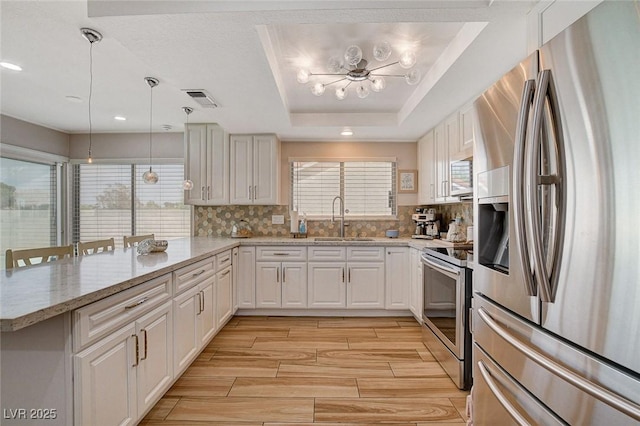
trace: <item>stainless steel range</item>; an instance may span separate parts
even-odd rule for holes
[[[472,295],[471,270],[466,267],[467,250],[448,248],[425,248],[421,257],[423,265],[423,294],[424,300],[422,317],[424,322],[422,331],[423,341],[446,372],[460,389],[468,389],[471,384],[471,337],[468,318]]]

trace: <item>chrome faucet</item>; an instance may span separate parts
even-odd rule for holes
[[[340,228],[340,232],[339,236],[344,239],[345,229],[345,223],[344,216],[345,212],[344,205],[344,201],[342,197],[341,196],[337,196],[333,199],[332,204],[332,215],[331,222],[333,223],[335,220],[335,202],[336,200],[340,200],[340,217],[341,223]]]

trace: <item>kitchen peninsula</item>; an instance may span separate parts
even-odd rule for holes
[[[100,404],[113,407],[114,417],[121,408],[134,420],[140,419],[177,378],[237,309],[236,290],[231,284],[231,255],[237,247],[265,251],[269,248],[298,247],[304,251],[325,248],[378,250],[382,255],[383,274],[382,305],[374,310],[380,314],[398,315],[401,309],[408,315],[409,282],[408,252],[411,248],[419,250],[428,244],[443,244],[407,239],[370,238],[365,241],[322,241],[313,239],[265,238],[238,239],[195,237],[170,241],[166,252],[141,256],[133,249],[122,249],[91,256],[82,256],[27,268],[4,271],[0,285],[0,323],[2,331],[2,391],[3,423],[11,424],[11,416],[18,422],[15,409],[40,410],[33,413],[56,413],[46,424],[83,424],[89,415],[82,405]],[[151,348],[155,338],[166,348],[163,356],[148,364],[163,365],[157,383],[146,383],[142,373],[147,357],[158,356]],[[116,392],[100,389],[100,401],[85,401],[92,393],[93,381],[82,380],[81,375],[103,374],[98,379],[125,384],[124,389]],[[402,249],[405,275],[393,275],[393,280],[384,280],[384,271],[392,270],[388,258],[385,269],[385,257],[394,250]],[[194,335],[197,341],[194,347],[184,346],[183,337]],[[199,321],[209,315],[213,324],[208,330]],[[399,290],[397,299],[389,300],[391,284]],[[332,315],[323,309],[312,311],[314,315]],[[213,312],[206,308],[205,299],[213,301]],[[372,315],[361,308],[351,315]],[[93,350],[101,349],[100,357],[93,357]],[[104,365],[99,364],[114,355],[118,355]],[[335,310],[335,315],[345,315],[344,310]],[[161,329],[154,334],[154,325]]]

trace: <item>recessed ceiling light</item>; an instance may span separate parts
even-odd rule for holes
[[[346,129],[341,132],[342,137],[343,136],[351,136],[353,135],[353,131],[349,129]]]
[[[6,62],[0,62],[0,66],[1,66],[4,68],[15,71],[22,71],[22,68],[18,65],[12,63]]]
[[[83,100],[79,97],[75,96],[68,95],[70,96],[65,96],[65,99],[68,101],[76,103],[81,103],[82,101]]]
[[[126,117],[120,116],[115,116],[114,119],[118,121],[126,121],[127,119]]]

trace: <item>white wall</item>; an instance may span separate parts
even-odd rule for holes
[[[92,155],[95,160],[104,159],[145,159],[149,157],[149,133],[109,133],[107,134],[92,134]],[[153,158],[182,159],[184,156],[183,133],[153,133],[152,154]],[[75,134],[70,136],[69,158],[77,160],[87,159],[88,154],[89,138],[88,134]]]
[[[1,114],[0,119],[0,142],[4,144],[8,144],[65,157],[69,157],[69,135],[65,133],[39,126],[7,116]]]

